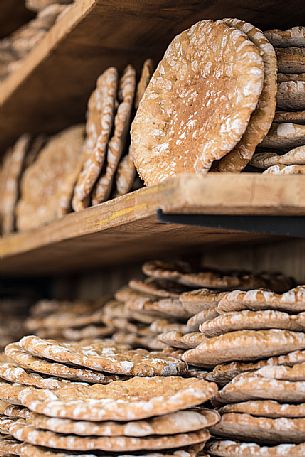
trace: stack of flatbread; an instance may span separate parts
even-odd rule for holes
[[[125,455],[151,455],[173,455],[191,457],[197,456],[210,436],[208,429],[219,421],[219,414],[203,405],[217,395],[217,384],[194,378],[184,378],[179,375],[186,373],[186,364],[174,355],[142,350],[131,350],[121,345],[111,345],[101,342],[62,343],[33,336],[29,336],[6,347],[7,359],[0,363],[0,411],[0,433],[0,452],[25,456],[69,456],[88,451],[91,457],[99,456],[101,451]]]
[[[23,60],[30,52],[34,46],[38,44],[48,31],[55,23],[60,15],[67,11],[68,3],[72,3],[72,0],[28,0],[26,6],[38,13],[36,17],[4,39],[0,40],[0,80],[7,78],[10,74],[21,66]]]
[[[135,112],[151,77],[153,70],[153,62],[149,59],[144,62],[140,78],[137,83],[136,71],[130,64],[120,76],[116,68],[109,68],[98,78],[96,87],[90,97],[88,105],[86,131],[87,136],[84,147],[82,164],[74,190],[73,203],[73,210],[78,211],[89,206],[98,204],[107,200],[111,197],[125,194],[135,187],[136,171],[133,161],[130,143],[130,125]]]
[[[219,21],[206,20],[197,23],[173,39],[154,74],[142,99],[132,126],[132,149],[136,168],[146,184],[155,184],[179,173],[186,172],[202,175],[212,169],[222,171],[241,171],[251,159],[256,147],[263,139],[270,128],[275,113],[277,84],[276,77],[277,66],[275,50],[262,32],[252,25],[237,19],[224,19]]]
[[[268,287],[278,291],[288,290],[294,283],[291,279],[278,274],[251,274],[237,271],[223,272],[213,269],[194,268],[189,263],[180,261],[149,261],[144,264],[142,269],[146,278],[131,280],[128,285],[115,294],[116,299],[123,304],[113,305],[112,313],[118,316],[110,319],[116,330],[112,338],[117,342],[126,341],[136,345],[143,344],[143,347],[158,349],[171,347],[175,350],[185,350],[197,346],[202,340],[204,336],[199,330],[201,324],[218,316],[217,308],[218,304],[228,291],[237,288],[246,290],[258,287]]]
[[[265,32],[265,35],[271,43],[275,46],[277,57],[278,66],[277,85],[277,109],[271,129],[251,161],[251,165],[267,173],[282,175],[291,174],[305,174],[305,73],[305,27],[294,27],[286,31],[278,30],[272,30]]]
[[[35,228],[58,218],[71,211],[71,205],[73,188],[80,165],[84,134],[84,129],[82,125],[78,125],[69,128],[50,138],[40,150],[36,159],[24,171],[21,181],[20,198],[17,205],[17,228],[21,231]]]
[[[249,456],[280,456],[285,455],[302,456],[305,448],[304,394],[305,384],[305,286],[299,286],[281,294],[262,289],[245,291],[235,290],[224,295],[217,305],[218,316],[202,323],[199,330],[202,335],[201,343],[185,352],[182,358],[188,363],[211,371],[205,375],[205,379],[214,381],[223,387],[216,400],[216,405],[221,404],[221,420],[211,431],[217,439],[210,444],[210,455],[226,457],[243,456],[243,451],[247,450]]]

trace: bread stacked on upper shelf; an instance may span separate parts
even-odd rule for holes
[[[278,30],[271,30],[264,33],[275,48],[277,56],[278,69],[277,82],[277,109],[271,129],[269,133],[260,146],[260,150],[255,154],[251,161],[251,165],[259,169],[266,170],[264,173],[279,174],[305,174],[305,73],[305,27],[294,27],[286,31]]]
[[[22,63],[22,60],[44,36],[57,20],[58,16],[67,11],[67,5],[74,0],[28,0],[27,6],[37,12],[36,17],[11,34],[10,36],[5,38],[0,41],[0,81],[8,77],[11,73],[19,68]]]
[[[201,21],[174,38],[154,73],[151,58],[145,61],[138,80],[134,66],[128,65],[121,74],[113,67],[106,69],[99,77],[88,103],[84,141],[80,137],[80,130],[74,127],[50,138],[31,165],[24,166],[24,160],[38,146],[32,146],[28,136],[23,136],[7,154],[2,166],[2,195],[0,205],[3,233],[34,228],[51,221],[73,210],[78,211],[140,187],[142,183],[137,173],[143,178],[145,184],[155,184],[184,171],[201,175],[210,172],[241,172],[249,163],[252,171],[267,169],[265,173],[292,174],[303,174],[305,162],[305,133],[303,104],[305,64],[305,27],[296,27],[286,31],[272,30],[264,34],[254,26],[237,19],[223,19],[218,21]],[[63,168],[56,152],[58,143],[66,158]],[[75,135],[70,144],[69,135],[75,131]],[[49,5],[43,11],[57,5]],[[20,192],[20,201],[15,209]]]

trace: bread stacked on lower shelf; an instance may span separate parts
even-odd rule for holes
[[[264,173],[279,174],[305,174],[305,168],[305,91],[305,27],[294,27],[286,31],[278,30],[272,30],[265,32],[266,37],[275,48],[277,56],[278,71],[277,80],[277,109],[271,129],[266,137],[260,146],[261,149],[255,154],[251,161],[251,165],[259,169],[265,170]]]
[[[55,340],[45,340],[31,335],[6,347],[6,354],[9,360],[0,364],[0,391],[1,405],[0,430],[5,436],[0,439],[0,451],[22,456],[68,456],[90,451],[90,456],[100,455],[100,451],[115,453],[119,455],[131,455],[134,451],[141,455],[171,455],[195,457],[202,449],[210,436],[208,429],[219,421],[218,413],[204,407],[205,403],[217,395],[217,384],[194,378],[181,378],[186,371],[186,364],[173,354],[146,351],[142,349],[131,350],[127,347],[100,342],[62,343]]]
[[[4,347],[11,342],[15,341],[24,336],[26,332],[25,321],[28,314],[29,300],[25,299],[9,298],[0,298],[0,351],[3,351]]]

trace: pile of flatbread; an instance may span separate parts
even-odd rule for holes
[[[139,186],[133,161],[130,143],[130,126],[136,110],[151,77],[153,72],[153,64],[151,59],[147,59],[144,63],[141,75],[138,82],[136,72],[132,65],[127,66],[121,76],[115,67],[108,68],[98,79],[95,89],[91,95],[88,103],[86,133],[86,140],[84,145],[82,165],[75,184],[72,204],[74,211],[79,211],[89,206],[96,205],[107,200],[112,196],[120,196]]]
[[[219,21],[205,20],[197,23],[174,38],[167,49],[154,74],[140,103],[131,131],[133,156],[138,171],[146,185],[155,184],[179,173],[186,172],[201,175],[211,170],[239,172],[249,163],[257,146],[264,138],[268,132],[275,114],[277,85],[276,75],[277,67],[275,50],[263,33],[252,25],[237,19],[224,19]]]
[[[27,336],[5,348],[6,357],[0,363],[0,453],[7,455],[61,457],[84,455],[92,457],[113,453],[121,455],[164,456],[175,455],[189,457],[196,457],[210,437],[209,429],[217,424],[220,418],[218,412],[207,408],[205,404],[217,396],[218,390],[215,383],[190,377],[182,377],[186,372],[186,364],[173,354],[150,352],[143,349],[131,350],[126,346],[97,341],[73,343],[61,343],[56,340],[47,340],[34,336]]]
[[[277,57],[278,70],[277,79],[277,109],[272,126],[268,134],[251,160],[251,165],[259,170],[265,170],[264,173],[280,175],[295,174],[305,174],[305,27],[294,27],[286,31],[278,30],[272,30],[265,32],[265,35],[275,48]]]
[[[9,36],[0,41],[0,81],[3,80],[22,65],[22,61],[41,40],[61,15],[67,12],[69,3],[72,3],[73,0],[26,0],[26,6],[37,13],[33,19],[18,29]]]

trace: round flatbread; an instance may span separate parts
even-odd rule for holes
[[[136,167],[145,184],[155,184],[179,173],[186,172],[201,174],[209,170],[214,160],[219,160],[236,145],[244,133],[252,113],[256,107],[263,86],[264,76],[264,65],[258,49],[247,37],[244,33],[221,22],[201,21],[179,35],[171,43],[153,76],[141,101],[132,126],[132,144],[133,156]]]
[[[116,381],[107,385],[77,386],[66,387],[53,391],[22,387],[22,392],[18,392],[18,397],[21,403],[33,411],[47,416],[90,421],[103,421],[107,420],[124,421],[137,420],[169,413],[196,406],[209,400],[217,394],[216,384],[195,378],[167,377],[159,377],[147,378],[135,377],[127,381]]]
[[[254,153],[257,145],[262,141],[268,132],[274,117],[276,106],[277,84],[277,61],[275,51],[273,47],[262,32],[252,25],[243,21],[236,19],[222,19],[226,24],[236,28],[244,32],[247,36],[261,52],[264,64],[264,84],[257,105],[250,118],[249,123],[239,143],[224,157],[220,161],[218,165],[218,170],[225,172],[239,172],[248,164]]]

